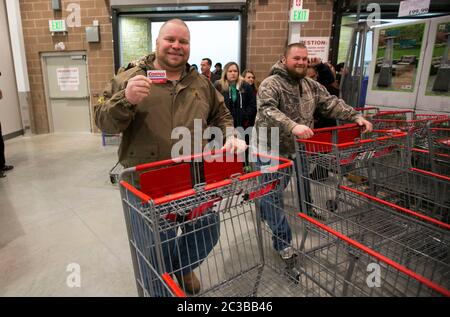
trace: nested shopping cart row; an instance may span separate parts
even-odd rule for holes
[[[449,227],[447,219],[449,207],[448,196],[448,179],[443,176],[410,168],[409,151],[404,142],[407,135],[394,131],[385,136],[374,134],[365,136],[365,141],[350,125],[322,130],[316,130],[314,138],[307,140],[298,140],[297,148],[298,176],[301,190],[302,210],[308,214],[320,219],[321,223],[348,237],[353,238],[372,250],[377,250],[384,256],[422,276],[431,279],[441,276],[433,282],[445,289],[449,289],[448,280],[442,277],[448,276],[449,253],[448,234]],[[314,257],[312,271],[322,264],[318,261],[325,255],[332,269],[324,267],[310,276],[315,286],[322,285],[319,289],[328,294],[348,296],[354,294],[347,288],[351,285],[361,293],[363,284],[356,287],[351,279],[354,264],[345,253],[339,252],[339,244],[327,243],[326,247],[318,246],[317,259],[306,251],[306,258]],[[395,285],[385,294],[424,295],[413,288],[408,290],[387,278],[386,285]],[[372,295],[384,293],[366,289],[363,293]],[[338,275],[338,267],[350,269],[341,273],[345,276]],[[335,284],[341,281],[339,289]],[[431,273],[423,268],[431,268]],[[348,140],[356,136],[355,141]]]
[[[379,131],[369,134],[361,134],[360,128],[352,124],[341,127],[317,130],[314,139],[298,141],[295,173],[291,160],[273,158],[269,168],[260,169],[257,164],[251,171],[233,156],[229,159],[222,153],[196,156],[147,164],[124,170],[122,174],[121,191],[137,286],[140,294],[148,296],[169,296],[186,294],[187,288],[179,277],[188,272],[195,272],[202,286],[197,296],[302,296],[319,295],[342,296],[367,295],[431,296],[448,295],[449,283],[449,240],[445,217],[447,202],[428,197],[430,185],[423,183],[403,188],[401,194],[387,191],[386,180],[376,172],[375,164],[398,168],[400,172],[409,171],[410,153],[406,145],[407,133],[395,131]],[[261,207],[263,203],[271,205],[269,214],[287,216],[293,238],[281,242],[292,245],[295,253],[288,259],[280,258],[273,245],[281,239],[270,227],[266,215],[262,218]],[[410,199],[409,204],[399,201],[390,201],[386,197],[401,198],[412,189],[415,194],[423,190],[422,201]],[[372,277],[368,272],[369,267],[378,268],[379,274]],[[430,215],[428,205],[441,210]],[[298,215],[299,211],[317,218],[320,222],[304,215]],[[434,182],[433,186],[443,188],[442,184]]]
[[[428,170],[445,175],[450,175],[450,119],[448,115],[428,113],[417,113],[412,110],[382,111],[374,107],[359,108],[361,113],[372,121],[375,129],[380,130],[400,131],[408,133],[408,146],[411,147],[411,153],[414,167]]]

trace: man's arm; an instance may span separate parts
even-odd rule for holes
[[[124,131],[133,120],[136,110],[136,104],[149,93],[149,84],[146,84],[147,78],[141,75],[135,76],[140,72],[136,71],[124,72],[112,79],[106,86],[103,93],[103,96],[99,99],[97,104],[94,108],[94,119],[97,126],[100,130],[109,133],[119,133]]]
[[[291,133],[292,129],[297,125],[297,123],[285,115],[279,108],[280,107],[279,102],[280,98],[278,90],[274,82],[268,81],[264,81],[261,85],[258,90],[257,97],[257,106],[259,118],[266,123],[266,126],[271,127],[278,127],[284,130],[288,133]]]
[[[325,117],[343,120],[350,121],[354,122],[361,126],[364,126],[365,128],[364,132],[368,132],[372,131],[372,124],[366,120],[352,107],[346,104],[343,100],[336,97],[337,96],[330,95],[324,86],[317,84],[318,104],[318,108],[320,113]]]

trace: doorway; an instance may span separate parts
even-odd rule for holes
[[[92,132],[89,98],[89,89],[87,73],[87,67],[86,52],[69,52],[67,53],[46,53],[42,55],[42,66],[44,78],[50,132]]]

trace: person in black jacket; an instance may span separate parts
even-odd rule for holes
[[[313,68],[316,72],[316,78],[312,78],[325,87],[330,94],[339,97],[339,89],[335,85],[336,80],[334,74],[332,70],[327,63],[323,63],[319,58],[311,58],[309,61],[308,68]],[[334,119],[325,118],[317,112],[314,114],[315,120],[314,128],[319,128],[332,127],[337,125],[337,121]]]
[[[229,62],[224,67],[221,79],[215,82],[216,89],[221,92],[224,97],[225,103],[233,117],[235,127],[241,127],[245,129],[254,125],[256,114],[256,99],[253,93],[251,86],[244,81],[240,75],[239,66],[234,62]]]
[[[5,157],[4,148],[5,150],[4,143],[2,135],[1,124],[0,122],[0,178],[2,178],[6,176],[5,172],[13,169],[13,166],[5,164]]]

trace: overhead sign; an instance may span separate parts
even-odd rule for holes
[[[308,22],[309,20],[309,9],[302,9],[298,10],[292,9],[291,11],[290,22]]]
[[[430,0],[405,0],[407,1],[402,1],[400,4],[398,16],[399,17],[411,16],[415,15],[424,14],[429,12]]]
[[[68,29],[66,29],[66,25],[65,20],[49,20],[49,28],[50,32],[64,32]]]
[[[330,39],[327,37],[301,37],[300,42],[305,44],[307,48],[308,52],[308,58],[313,58],[317,57],[321,59],[324,63],[328,61],[329,47]]]

